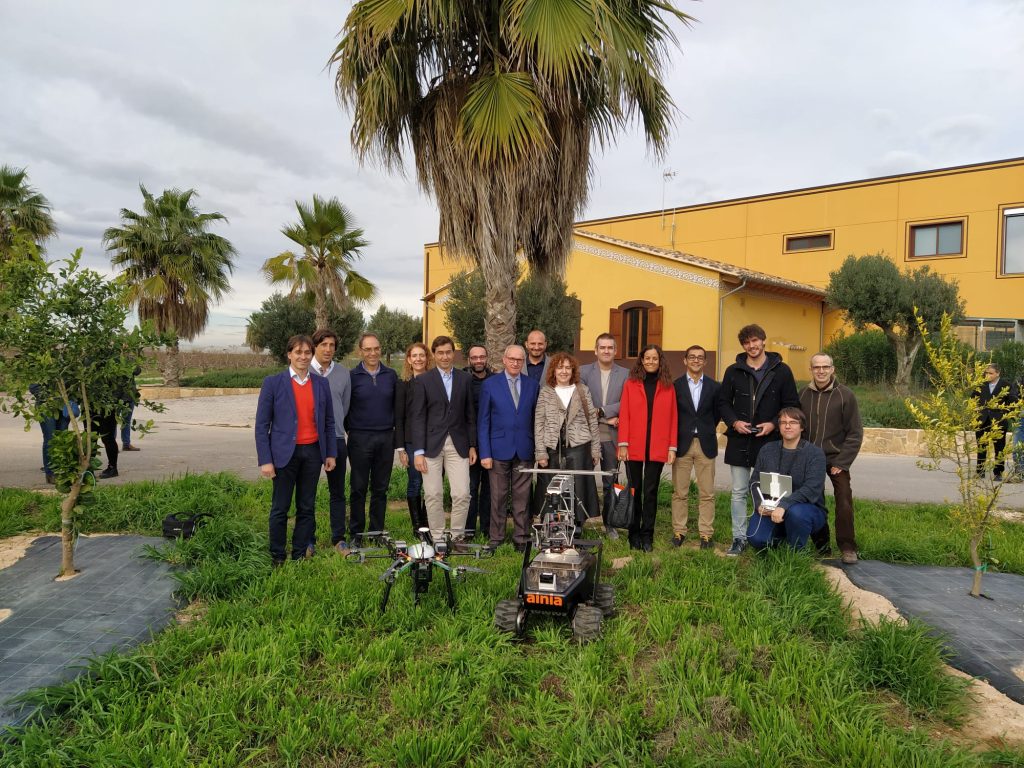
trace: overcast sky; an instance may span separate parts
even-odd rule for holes
[[[411,180],[356,163],[349,146],[350,118],[336,103],[326,62],[352,2],[233,0],[103,2],[0,0],[0,88],[5,106],[0,124],[0,163],[28,168],[31,184],[50,199],[62,236],[48,251],[54,257],[82,246],[89,266],[110,269],[99,239],[104,228],[119,223],[120,208],[141,209],[140,183],[155,193],[172,187],[197,189],[199,209],[225,213],[231,224],[217,228],[239,251],[232,292],[214,312],[211,328],[196,344],[214,347],[242,344],[246,317],[272,292],[257,270],[264,260],[290,247],[279,228],[295,218],[294,201],[335,195],[352,210],[371,243],[359,268],[380,287],[383,302],[420,315],[423,244],[437,239],[437,209]],[[652,160],[636,130],[596,158],[588,218],[661,208],[663,191],[670,206],[1024,155],[1024,1],[1016,0],[870,0],[846,4],[819,0],[709,0],[680,5],[697,23],[677,30],[680,47],[668,68],[668,86],[680,110],[667,160]]]

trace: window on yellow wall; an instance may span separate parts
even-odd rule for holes
[[[1002,232],[1002,274],[1024,274],[1024,207],[1003,209]]]
[[[649,344],[663,345],[663,308],[648,301],[637,300],[628,302],[610,310],[609,328],[616,341],[618,358],[636,358],[644,347]]]
[[[963,242],[963,221],[956,221],[922,225],[912,225],[910,229],[910,245],[909,256],[913,258],[923,258],[941,256],[960,255],[964,253]]]
[[[785,252],[795,252],[809,250],[824,250],[832,248],[832,232],[820,233],[785,236]]]

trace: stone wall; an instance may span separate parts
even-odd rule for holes
[[[159,401],[173,399],[223,396],[230,395],[248,395],[259,394],[260,388],[200,388],[157,386],[140,386],[141,398]]]

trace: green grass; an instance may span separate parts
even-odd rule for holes
[[[88,676],[32,694],[51,713],[0,746],[0,766],[148,765],[477,766],[792,766],[796,765],[945,766],[1023,765],[1024,755],[1012,750],[977,754],[931,737],[936,726],[959,722],[965,705],[960,685],[941,674],[942,646],[917,624],[854,627],[841,600],[807,556],[785,552],[729,560],[698,550],[668,548],[668,513],[663,507],[655,555],[640,557],[611,577],[620,610],[597,642],[580,648],[558,621],[537,622],[522,643],[500,635],[490,627],[496,601],[513,595],[521,558],[505,548],[457,587],[458,611],[447,612],[438,583],[414,611],[406,582],[398,582],[387,614],[377,611],[384,563],[351,564],[329,551],[271,572],[265,546],[269,483],[247,483],[224,473],[100,489],[83,528],[155,532],[168,511],[211,511],[216,517],[191,540],[162,548],[158,556],[176,564],[181,592],[209,603],[205,617],[189,625],[172,627],[133,651],[93,660]],[[938,507],[859,504],[858,533],[864,553],[899,552],[901,561],[942,562],[958,542],[942,527]],[[0,490],[0,524],[6,532],[48,526],[55,521],[55,498]],[[1016,526],[1006,526],[1001,544],[1007,568],[1022,572],[1024,545]],[[717,498],[719,539],[728,538],[728,496]],[[407,514],[397,507],[388,513],[389,528],[408,535]],[[325,487],[318,498],[320,541],[327,539]],[[629,553],[622,540],[608,543],[604,562]],[[405,483],[396,471],[390,496],[403,497]]]

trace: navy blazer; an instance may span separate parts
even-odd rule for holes
[[[480,459],[495,459],[501,461],[510,461],[516,459],[533,462],[534,457],[534,414],[540,387],[535,380],[524,374],[519,375],[520,391],[518,410],[515,406],[504,370],[485,380],[481,385],[479,409],[477,418],[479,455]]]
[[[719,383],[706,375],[702,376],[701,392],[697,408],[694,407],[688,384],[688,373],[674,380],[677,402],[678,422],[677,439],[679,456],[688,452],[695,429],[703,453],[708,458],[715,458],[718,454],[718,443],[717,426],[720,420],[718,397]]]
[[[259,396],[255,422],[255,438],[259,465],[273,463],[275,467],[282,467],[288,464],[294,453],[297,437],[298,419],[290,373],[287,369],[280,373],[269,376],[264,379]],[[331,392],[327,379],[310,373],[309,379],[313,387],[314,415],[319,441],[321,460],[337,456],[337,445]]]
[[[472,405],[471,375],[461,370],[453,369],[451,401],[447,397],[439,368],[434,368],[412,379],[412,411],[406,414],[405,437],[415,452],[421,450],[430,458],[438,456],[443,449],[446,437],[450,436],[457,452],[464,458],[468,457],[470,448],[476,448],[476,414]]]

